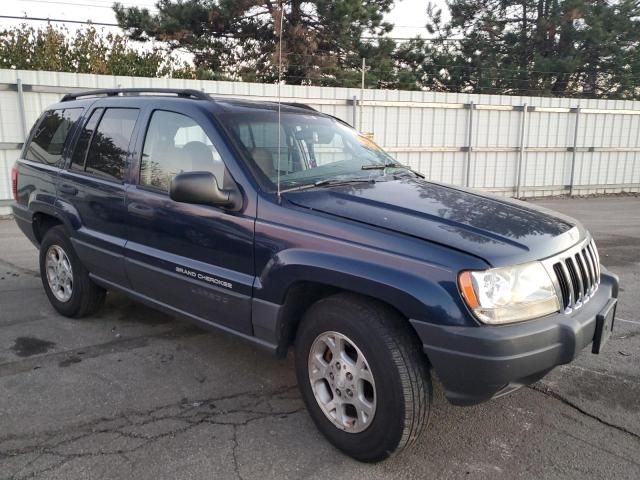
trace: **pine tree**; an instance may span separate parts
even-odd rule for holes
[[[391,25],[382,20],[393,4],[393,0],[292,0],[281,2],[277,0],[160,0],[157,4],[157,14],[141,8],[127,8],[117,3],[114,8],[118,22],[132,40],[154,39],[165,43],[172,49],[188,52],[201,76],[212,78],[222,77],[250,81],[274,81],[278,75],[279,30],[281,6],[284,13],[283,30],[283,79],[289,84],[356,85],[360,82],[359,70],[362,56],[366,56],[372,68],[370,83],[379,86],[394,85],[392,53],[396,46],[391,40],[381,38],[391,30]],[[365,34],[378,38],[378,42],[365,42],[362,38]]]
[[[400,63],[408,58],[422,58],[415,70],[420,85],[434,90],[529,95],[588,96],[611,98],[639,98],[638,83],[639,76],[640,6],[636,0],[620,0],[612,2],[605,0],[450,0],[451,20],[443,23],[440,10],[430,7],[427,29],[435,36],[431,41],[416,40],[397,51]],[[451,42],[452,37],[461,39]]]

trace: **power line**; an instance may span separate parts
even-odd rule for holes
[[[75,6],[80,7],[84,7],[99,8],[112,10],[112,7],[106,5],[86,4],[59,1],[35,0],[22,0],[23,2],[30,3],[37,3],[61,5]]]
[[[85,6],[112,10],[114,1],[112,0],[104,0],[104,4],[99,0],[85,0],[91,3],[75,3],[67,1],[57,0],[19,0],[17,1],[28,3],[37,3],[58,5],[81,6]],[[125,7],[147,9],[154,12],[158,12],[154,5],[124,2],[120,1],[119,3]],[[392,24],[394,28],[425,29],[425,24],[419,25],[406,25]]]
[[[101,26],[114,27],[119,27],[119,25],[115,23],[97,22],[74,20],[67,20],[47,18],[37,17],[20,16],[0,15],[0,18],[9,19],[31,21],[40,21],[50,23],[67,23],[89,25]]]
[[[134,2],[130,1],[112,0],[88,0],[96,3],[105,3],[109,5],[113,5],[113,3],[119,3],[126,6],[136,7],[134,6],[143,7],[145,6],[154,7],[158,0],[147,0],[146,2],[143,0],[138,0]],[[51,1],[58,1],[56,0],[48,0]]]
[[[509,69],[497,67],[487,67],[486,70],[474,65],[436,64],[427,64],[428,67],[457,71],[464,70],[471,72],[478,72],[484,80],[505,79],[504,77],[493,77],[482,75],[482,71],[509,72],[513,72],[519,75],[524,74],[530,75],[535,74],[555,75],[559,76],[574,75],[580,74],[582,72],[567,72],[532,70],[527,68],[519,69]],[[96,23],[74,20],[67,20],[31,17],[25,17],[0,15],[0,18],[23,20],[40,21],[59,23],[70,23],[88,25],[114,27],[119,27],[119,25],[114,23],[94,22]],[[319,50],[314,54],[303,54],[291,52],[284,55],[301,58],[336,58],[337,52],[323,50]],[[215,47],[212,51],[220,51],[241,54],[240,47]],[[390,73],[402,70],[401,65],[395,69],[383,70],[367,70],[371,73]],[[310,68],[309,64],[299,64],[291,63],[287,66],[294,67],[301,67]],[[325,66],[317,66],[316,70],[340,68],[336,65],[331,67]],[[190,54],[195,52],[185,51],[184,47],[179,49],[180,50]],[[635,79],[640,77],[627,77],[631,79]],[[528,81],[531,79],[524,79],[521,81]],[[357,66],[353,68],[357,71]]]
[[[75,3],[66,1],[48,0],[21,0],[22,2],[31,3],[36,3],[56,5],[65,5],[83,7],[99,8],[103,9],[114,10],[112,5],[89,3]],[[124,7],[131,8],[135,8],[133,7],[149,10],[153,12],[157,12],[159,11],[151,6],[134,4],[125,3],[121,3]]]
[[[73,2],[62,0],[18,0],[19,2],[48,4],[55,5],[66,5],[109,9],[113,9],[113,5],[114,1],[111,0],[107,0],[108,3],[103,3],[98,0],[84,0],[90,3],[77,2]],[[154,5],[130,3],[128,2],[117,2],[126,7],[133,7],[150,9],[157,11],[154,7]]]
[[[119,24],[115,23],[86,21],[38,17],[22,16],[0,15],[0,19],[8,19],[28,21],[35,21],[51,23],[67,23],[85,25],[112,27],[116,27],[121,28]],[[434,38],[408,37],[369,36],[365,35],[360,37],[361,40],[369,41],[372,40],[384,40],[405,41],[418,40],[428,42],[459,42],[465,40],[464,38]],[[252,35],[244,35],[240,34],[236,35],[221,36],[220,39],[233,39],[250,38]],[[39,1],[45,3],[51,3],[44,0],[26,0],[29,1]],[[629,44],[635,44],[635,41],[630,41]],[[561,72],[547,72],[550,73],[563,73]],[[61,2],[52,2],[55,3],[63,3]],[[73,4],[76,5],[84,5],[82,4]]]
[[[0,15],[0,19],[10,19],[28,21],[37,21],[51,23],[62,23],[81,24],[111,27],[120,27],[120,25],[116,23],[98,22],[75,20],[38,17],[20,16]],[[390,37],[362,36],[361,39],[366,41],[375,40],[383,40],[388,39],[398,41],[407,41],[412,40],[416,37]],[[453,39],[441,39],[439,40],[452,41],[459,41],[460,39],[451,38]],[[424,41],[435,41],[435,39],[430,39],[420,38]],[[41,2],[45,0],[37,0]]]
[[[287,78],[313,78],[313,74],[332,74],[338,72],[344,73],[346,71],[359,72],[360,70],[357,66],[347,67],[343,65],[327,66],[317,66],[306,64],[285,64],[286,67],[297,67],[310,69],[305,75],[292,75]],[[473,67],[465,67],[469,69],[469,73],[479,75],[479,78],[470,79],[469,81],[479,80],[488,81],[497,81],[522,84],[527,82],[539,80],[535,78],[519,78],[519,74],[524,72],[515,70],[497,69],[506,72],[511,72],[518,75],[504,76],[492,76],[484,74]],[[369,74],[396,74],[402,72],[400,67],[395,69],[370,69],[365,72]],[[582,74],[584,72],[541,72],[551,75],[560,76],[564,75],[569,76],[574,76]],[[479,86],[477,87],[490,89],[492,88],[501,89],[508,88],[505,86],[501,87]],[[640,77],[634,76],[629,76],[627,80],[639,79]],[[535,71],[528,70],[524,73],[534,73]],[[612,72],[600,72],[606,75]],[[443,65],[442,68],[448,68],[449,66]],[[442,80],[437,78],[435,80]]]
[[[362,36],[360,40],[369,40],[390,39],[398,41],[406,41],[417,40],[429,42],[443,41],[448,42],[456,42],[464,40],[464,38],[425,38],[417,36],[413,37],[386,37],[366,36]]]

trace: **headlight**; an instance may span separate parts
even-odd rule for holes
[[[464,271],[459,276],[459,288],[466,303],[481,321],[488,324],[502,324],[526,320],[546,315],[560,310],[560,304],[554,287],[551,278],[540,262],[533,262],[512,267],[498,268],[481,271]]]

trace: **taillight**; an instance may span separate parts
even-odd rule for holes
[[[13,198],[17,203],[18,199],[18,170],[17,166],[13,166],[11,172],[11,181]]]

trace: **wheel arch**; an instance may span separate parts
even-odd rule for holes
[[[393,305],[378,298],[352,290],[340,288],[330,285],[313,282],[300,282],[296,285],[292,286],[291,293],[288,295],[289,301],[285,303],[285,308],[283,311],[283,336],[282,340],[283,346],[287,348],[294,344],[298,329],[301,324],[305,313],[316,303],[326,298],[341,294],[345,294],[351,296],[354,301],[361,301],[379,305],[387,309],[392,311],[400,317],[404,319],[412,331],[417,334],[406,316]],[[296,296],[299,289],[305,289],[305,295],[299,297]]]
[[[50,229],[56,226],[61,225],[65,226],[63,221],[52,213],[38,211],[33,214],[32,223],[33,233],[38,245],[40,245],[46,234]]]
[[[254,305],[270,305],[270,314],[264,309],[254,311],[254,327],[256,336],[267,337],[276,345],[276,353],[283,357],[294,340],[297,329],[308,308],[321,299],[340,292],[349,292],[385,305],[407,320],[420,320],[447,324],[463,322],[462,312],[445,286],[429,275],[419,276],[406,270],[376,263],[371,263],[313,252],[305,261],[294,261],[292,256],[287,258],[288,262],[274,262],[274,268],[262,276]],[[262,314],[266,317],[271,316],[271,321],[263,322],[258,318]]]

